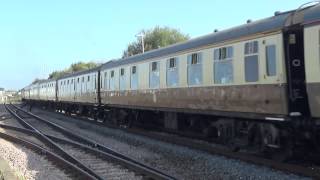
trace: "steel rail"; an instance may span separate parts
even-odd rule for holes
[[[102,180],[103,179],[100,175],[96,174],[93,170],[82,163],[75,158],[71,155],[65,151],[57,144],[43,134],[44,133],[34,127],[30,124],[21,118],[17,113],[12,110],[5,104],[5,108],[20,122],[23,123],[21,124],[31,130],[35,131],[35,134],[37,138],[49,147],[55,150],[57,154],[58,154],[65,159],[76,166],[85,171],[96,179]]]
[[[55,123],[49,121],[23,109],[15,105],[11,105],[14,107],[18,110],[25,113],[30,116],[31,116],[36,119],[47,124],[60,132],[74,140],[78,141],[79,143],[88,145],[95,149],[99,150],[105,153],[112,155],[118,158],[116,159],[124,165],[124,166],[127,165],[127,168],[132,169],[135,171],[140,173],[152,179],[177,179],[173,177],[162,172],[161,171],[154,168],[148,166],[124,155],[109,148],[99,143],[80,135],[76,134],[73,133],[69,130]],[[130,164],[127,163],[130,162]]]
[[[126,129],[108,125],[95,121],[91,121],[84,118],[75,118],[74,119],[89,123],[94,124],[101,126],[105,126],[109,128],[114,128],[125,132],[139,135],[166,142],[190,148],[199,150],[215,155],[220,155],[229,158],[235,159],[254,164],[267,167],[278,170],[303,176],[311,177],[316,179],[320,179],[320,171],[298,165],[280,162],[256,156],[251,155],[247,153],[229,151],[225,149],[220,148],[216,148],[207,144],[202,144],[204,143],[190,141],[189,139],[175,136],[170,136],[170,139],[166,135],[155,133],[148,131],[144,131],[140,129]],[[60,115],[62,114],[56,113]]]
[[[60,156],[36,144],[26,140],[10,135],[6,133],[0,132],[0,137],[11,142],[19,144],[24,146],[34,151],[39,154],[41,153],[42,155],[46,156],[48,160],[53,162],[59,166],[63,169],[69,169],[73,171],[68,173],[76,179],[86,180],[89,179],[97,179],[91,175],[90,174],[71,163]]]
[[[56,137],[47,134],[43,134],[47,137],[56,142],[58,142],[69,145],[78,147],[78,148],[96,155],[110,160],[111,161],[115,162],[123,166],[128,167],[126,166],[130,166],[133,164],[129,161],[124,161],[115,156],[109,154],[99,150],[93,148],[76,142],[65,139],[60,138]],[[0,124],[0,128],[1,128],[18,132],[33,136],[36,132],[32,130],[27,129],[14,126],[4,125]]]

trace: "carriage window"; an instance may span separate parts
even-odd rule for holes
[[[107,79],[108,75],[107,77],[107,72],[105,72],[104,75],[104,89],[108,89],[108,77]]]
[[[84,77],[82,77],[82,82],[84,82]]]
[[[120,81],[119,85],[120,83],[120,88],[118,89],[122,90],[125,90],[126,89],[126,85],[127,79],[125,74],[125,70],[126,69],[122,68],[120,70]]]
[[[188,55],[188,85],[198,85],[202,84],[202,62],[201,64],[202,58],[202,53],[194,53],[190,55]]]
[[[169,61],[169,68],[175,68],[176,66],[176,62],[177,58],[170,58]]]
[[[67,84],[69,85],[69,80],[67,80]]]
[[[90,80],[90,76],[88,76],[87,79],[88,83]]]
[[[114,70],[112,70],[110,74],[109,85],[110,90],[115,90],[115,81],[114,74]]]
[[[198,56],[200,56],[196,53],[195,53],[191,55],[191,64],[198,64]]]
[[[270,76],[275,76],[276,74],[276,46],[274,45],[268,45],[270,46],[266,46],[266,65],[267,75]]]
[[[160,82],[160,78],[159,73],[160,75],[159,68],[159,62],[151,62],[150,67],[151,71],[150,69],[149,78],[149,87],[152,88],[159,88]]]
[[[167,73],[166,78],[167,86],[170,87],[176,87],[178,84],[179,80],[178,71],[177,62],[177,58],[171,58],[167,60]]]
[[[132,66],[131,69],[130,85],[130,87],[132,90],[136,90],[138,87],[138,77],[137,68],[136,66]]]
[[[135,74],[136,72],[136,66],[133,66],[132,69],[132,74]]]
[[[123,76],[124,76],[125,72],[125,70],[126,69],[122,68],[120,70],[120,75]]]
[[[258,41],[252,41],[254,42],[249,42],[245,44],[245,53],[244,51],[245,57],[245,81],[248,82],[257,82],[259,78],[259,74],[258,57]]]
[[[80,78],[77,78],[77,82],[79,83],[80,82]]]
[[[258,41],[251,41],[253,42],[249,42],[245,44],[245,52],[246,56],[248,54],[253,54],[258,53]]]
[[[231,47],[225,47],[217,49],[214,50],[214,83],[219,84],[233,83],[233,47],[229,46]]]

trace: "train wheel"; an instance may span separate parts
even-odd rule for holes
[[[286,161],[291,158],[292,158],[293,154],[293,141],[289,138],[291,137],[282,137],[281,139],[280,129],[275,126],[276,125],[270,124],[264,124],[260,125],[261,138],[260,151],[262,153],[266,156],[266,157],[282,162]]]
[[[217,128],[217,137],[220,142],[224,144],[227,144],[234,139],[234,130],[233,123],[231,122],[221,122],[223,123],[218,123]]]

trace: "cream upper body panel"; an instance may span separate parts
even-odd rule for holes
[[[131,67],[135,66],[137,67],[138,79],[138,89],[143,90],[151,89],[149,79],[151,63],[154,62],[159,62],[160,83],[159,88],[172,88],[167,85],[167,67],[168,59],[173,58],[177,58],[178,78],[178,85],[173,87],[184,87],[219,86],[241,85],[252,84],[281,84],[286,83],[286,75],[283,48],[283,39],[281,31],[273,32],[273,33],[245,38],[203,47],[182,52],[179,52],[161,57],[154,58],[131,64],[122,65],[118,67],[114,67],[109,69],[105,69],[101,71],[102,76],[102,91],[108,91],[119,90],[119,76],[115,76],[116,89],[112,89],[105,84],[110,83],[110,71],[119,72],[121,68],[125,68],[127,76],[127,85],[125,90],[130,90]],[[233,49],[232,65],[233,67],[233,81],[230,83],[214,83],[215,74],[214,71],[214,50],[220,48],[231,46]],[[244,74],[245,74],[245,56],[244,52],[245,44],[254,41],[258,41],[258,81],[254,82],[246,82]],[[190,85],[188,82],[188,56],[194,53],[201,53],[202,79],[201,83],[197,85]],[[266,49],[267,45],[275,45],[275,55],[276,59],[275,62],[276,74],[272,76],[267,76]],[[109,79],[105,79],[104,75],[105,71],[108,75],[105,77]]]
[[[304,51],[305,59],[306,75],[306,79],[307,83],[315,83],[320,82],[320,35],[319,37],[320,29],[320,25],[315,25],[317,26],[312,26],[304,28]]]
[[[304,32],[304,49],[306,76],[307,88],[309,104],[311,115],[311,116],[316,118],[320,118],[320,83],[320,34],[319,36],[320,30],[320,25],[315,25],[311,26],[305,27]]]

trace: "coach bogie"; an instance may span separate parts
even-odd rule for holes
[[[173,130],[177,130],[179,129],[178,114],[179,113],[173,112],[164,112],[164,128]]]

